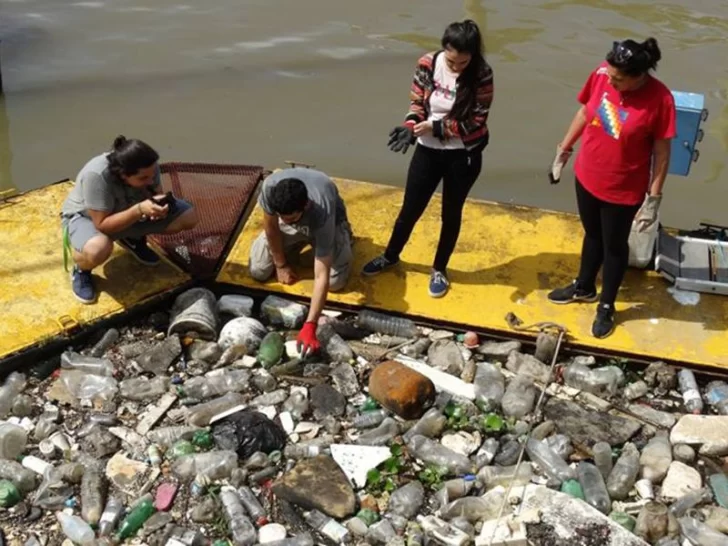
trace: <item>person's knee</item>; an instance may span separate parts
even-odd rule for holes
[[[329,285],[329,292],[338,292],[344,289],[348,281],[349,275],[348,270],[346,271],[332,271],[330,278]]]
[[[273,272],[273,268],[257,264],[251,262],[249,268],[250,277],[259,282],[265,282],[272,276]]]
[[[113,242],[108,236],[100,234],[93,237],[83,247],[82,255],[85,260],[95,267],[105,262],[111,254],[113,250]]]
[[[193,229],[199,222],[199,218],[196,209],[193,207],[184,212],[180,217],[173,221],[165,231],[165,233],[176,233]]]

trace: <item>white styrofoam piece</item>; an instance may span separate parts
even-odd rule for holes
[[[366,486],[366,477],[368,472],[389,458],[391,455],[390,449],[386,447],[374,446],[367,446],[343,444],[331,444],[330,449],[331,455],[334,460],[341,468],[354,486],[360,488]]]

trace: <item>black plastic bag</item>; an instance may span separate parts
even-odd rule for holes
[[[261,413],[250,409],[243,409],[215,423],[212,427],[212,436],[219,449],[236,451],[240,459],[247,459],[254,453],[259,451],[268,454],[277,450],[281,450],[285,447],[287,436],[284,430],[277,424]]]

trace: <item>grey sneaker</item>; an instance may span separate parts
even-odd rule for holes
[[[547,297],[552,303],[561,304],[565,304],[575,302],[595,302],[597,299],[597,292],[595,288],[585,288],[578,280],[574,280],[571,284],[565,287],[555,289],[550,292]]]

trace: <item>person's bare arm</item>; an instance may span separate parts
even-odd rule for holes
[[[654,157],[653,170],[653,175],[649,191],[650,195],[655,196],[661,195],[666,178],[668,172],[671,152],[671,139],[660,139],[655,141],[653,153]]]
[[[310,307],[307,319],[307,322],[317,322],[325,306],[329,289],[330,275],[333,260],[331,256],[316,258],[314,264],[314,281]]]
[[[264,230],[271,253],[276,271],[277,280],[283,284],[294,284],[298,279],[294,271],[287,262],[283,246],[282,236],[277,216],[264,212]]]
[[[168,211],[168,206],[161,207],[150,200],[145,200],[117,213],[89,209],[88,213],[95,226],[101,233],[108,234],[113,234],[124,230],[139,221],[145,216],[151,219],[162,218]]]
[[[575,115],[565,135],[560,144],[562,151],[571,151],[574,145],[580,138],[586,126],[586,110],[585,106],[581,106]]]

